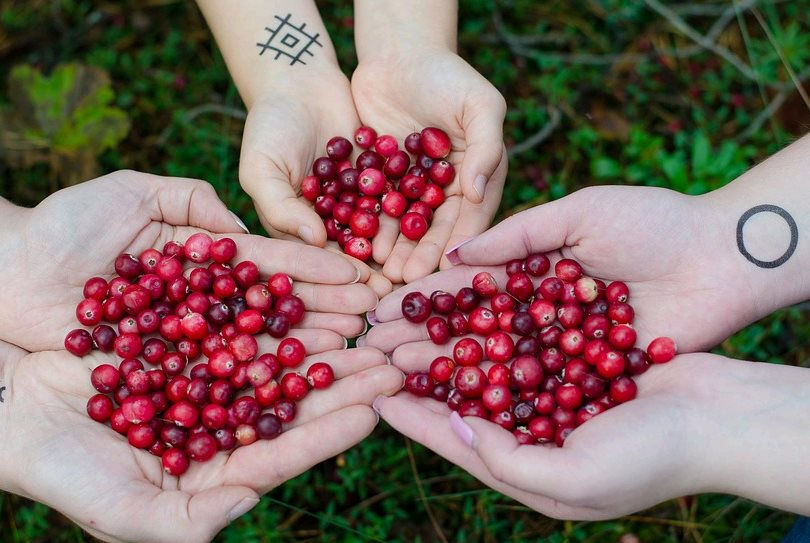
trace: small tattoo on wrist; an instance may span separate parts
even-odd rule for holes
[[[258,55],[262,56],[268,50],[275,55],[274,60],[284,57],[290,60],[290,65],[295,65],[296,63],[307,64],[301,57],[306,54],[313,58],[314,54],[310,49],[313,45],[324,47],[318,40],[319,33],[311,34],[305,30],[306,23],[296,26],[290,22],[291,14],[287,14],[285,17],[273,16],[278,22],[274,28],[265,27],[266,31],[270,33],[266,42],[256,44],[261,50]]]
[[[778,206],[767,204],[753,207],[743,213],[739,220],[737,225],[736,236],[738,249],[745,258],[757,266],[763,268],[775,268],[781,266],[792,256],[796,249],[798,242],[798,229],[797,224],[792,216],[784,209]],[[787,224],[790,230],[790,240],[789,245],[785,252],[778,258],[774,260],[766,261],[755,258],[746,248],[743,232],[744,227],[747,221],[755,215],[764,212],[771,212],[783,218]]]
[[[4,386],[0,386],[0,403],[4,403],[3,393],[6,391],[6,387]]]

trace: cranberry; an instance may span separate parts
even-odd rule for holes
[[[87,403],[87,413],[92,419],[98,422],[105,422],[109,420],[113,412],[113,404],[111,399],[104,394],[96,394],[89,399]]]
[[[295,402],[285,398],[281,398],[273,404],[273,411],[282,423],[289,423],[294,420],[297,411]]]
[[[398,150],[390,156],[387,159],[383,168],[383,173],[390,179],[400,179],[407,171],[410,164],[410,157],[404,151]]]
[[[556,318],[557,312],[553,303],[543,299],[537,299],[532,302],[529,308],[528,313],[532,318],[534,324],[537,328],[542,329],[553,324]]]
[[[316,389],[321,389],[328,388],[333,383],[335,378],[333,369],[329,364],[322,362],[316,362],[309,367],[307,371],[307,380],[311,388]]]
[[[478,341],[472,338],[465,338],[458,341],[453,348],[453,360],[460,366],[477,366],[483,358],[483,349]]]
[[[128,429],[127,436],[129,443],[134,447],[141,449],[148,449],[154,444],[156,437],[154,430],[148,424],[135,424]]]
[[[525,302],[529,300],[533,294],[534,288],[530,277],[525,272],[519,272],[509,276],[506,286],[506,291],[517,299]]]
[[[137,424],[151,420],[156,414],[155,408],[149,397],[140,395],[142,396],[130,396],[124,399],[121,405],[121,409],[124,416],[130,423]]]
[[[632,322],[634,317],[634,310],[629,304],[621,302],[610,303],[608,307],[607,315],[611,320],[618,324],[628,324]]]
[[[490,411],[497,413],[509,409],[511,402],[511,394],[507,386],[494,384],[490,384],[484,388],[481,396],[484,406]]]
[[[626,352],[626,371],[631,375],[640,375],[649,369],[650,363],[647,353],[643,350],[639,348],[632,348]]]
[[[577,301],[581,303],[589,303],[597,299],[599,293],[597,283],[593,278],[587,277],[581,277],[574,283],[574,291]]]
[[[539,358],[541,364],[546,373],[555,374],[563,370],[565,366],[565,356],[561,351],[554,347],[549,347],[541,351]]]
[[[169,448],[162,454],[161,461],[164,471],[170,475],[178,477],[185,473],[189,466],[189,460],[184,451],[176,448]]]
[[[488,359],[493,362],[500,363],[504,363],[511,359],[514,352],[515,346],[514,342],[508,334],[504,332],[494,332],[488,336],[485,342],[485,352]]]
[[[675,341],[668,337],[660,337],[652,340],[647,349],[648,356],[651,362],[655,364],[660,364],[668,362],[673,359],[677,351]]]
[[[611,381],[610,387],[610,398],[618,403],[623,403],[631,400],[635,398],[637,393],[637,385],[631,377],[625,376],[621,376]]]
[[[550,262],[547,256],[543,254],[536,253],[528,256],[523,263],[526,272],[535,277],[540,277],[546,274],[550,268]]]
[[[545,443],[553,441],[555,436],[555,425],[549,417],[543,416],[539,416],[530,420],[527,427],[533,438],[540,443]]]
[[[288,373],[283,376],[280,382],[281,392],[287,398],[294,401],[298,401],[304,398],[309,390],[309,385],[306,378],[296,373]]]
[[[529,355],[522,355],[513,361],[511,367],[511,382],[520,390],[529,390],[534,389],[541,383],[543,376],[543,369],[537,358]]]
[[[449,395],[450,389],[447,385],[443,384],[436,384],[433,388],[431,396],[434,399],[441,402],[445,402]]]
[[[435,159],[445,158],[449,155],[451,148],[451,144],[450,139],[446,132],[438,128],[432,127],[422,129],[420,143],[422,151],[429,157]]]
[[[280,420],[274,415],[270,413],[265,413],[258,418],[256,425],[256,431],[260,439],[273,439],[281,434],[282,428]]]
[[[103,302],[102,308],[104,319],[109,322],[113,322],[119,320],[123,315],[126,309],[120,297],[116,297],[114,298],[110,298]]]
[[[328,195],[321,195],[316,198],[314,204],[314,210],[322,217],[327,217],[331,216],[335,205],[336,201],[335,197]]]
[[[171,378],[168,382],[165,389],[168,399],[172,402],[176,403],[186,399],[186,392],[190,379],[183,375],[178,375]]]
[[[559,301],[562,297],[564,285],[562,281],[556,277],[550,277],[543,280],[540,284],[536,292],[544,299],[551,302]]]
[[[305,176],[301,183],[301,192],[303,197],[312,202],[314,202],[321,194],[320,180],[315,176]]]
[[[564,282],[569,283],[575,283],[582,275],[583,271],[579,263],[571,259],[562,259],[555,264],[555,275]]]
[[[217,451],[217,442],[212,436],[205,432],[192,434],[188,440],[185,447],[187,455],[191,460],[199,462],[204,462],[211,459]]]
[[[117,336],[113,328],[107,325],[98,325],[93,329],[92,336],[93,339],[97,348],[103,352],[109,352],[113,350],[115,340]]]
[[[400,220],[400,230],[405,237],[411,240],[419,240],[427,231],[428,227],[426,219],[420,214],[412,212],[407,212]]]
[[[161,367],[166,374],[172,376],[180,374],[184,370],[187,363],[187,359],[185,355],[177,352],[168,352],[161,358]]]
[[[371,258],[373,249],[372,244],[369,240],[363,237],[352,237],[345,243],[344,250],[346,254],[364,262]]]
[[[429,368],[429,374],[432,379],[438,383],[446,383],[450,381],[456,366],[453,360],[445,356],[440,356],[432,361]]]
[[[488,383],[487,378],[483,371],[479,368],[474,366],[467,366],[459,368],[455,375],[454,382],[455,389],[466,398],[480,398],[484,390]]]
[[[218,450],[227,451],[236,447],[237,441],[234,432],[230,429],[224,428],[215,431],[213,436],[217,444]]]
[[[182,428],[175,425],[164,425],[160,433],[160,439],[171,447],[183,447],[187,441],[188,437],[188,432]]]
[[[213,376],[219,378],[226,378],[231,376],[235,370],[236,364],[236,360],[234,356],[229,350],[223,349],[219,349],[210,355],[208,362],[208,369]]]
[[[557,406],[554,393],[545,391],[540,393],[534,398],[533,403],[534,410],[537,414],[544,415],[549,415],[554,412]]]
[[[426,323],[426,327],[430,338],[433,343],[440,345],[447,343],[450,338],[450,328],[445,319],[441,317],[436,316],[428,319]]]
[[[459,406],[458,411],[459,415],[463,417],[470,416],[474,416],[485,419],[489,419],[489,414],[481,401],[477,399],[463,401]]]
[[[368,149],[373,146],[377,138],[377,134],[375,130],[366,126],[362,126],[356,130],[354,134],[354,140],[358,146],[364,149]]]
[[[142,348],[142,344],[140,336],[134,333],[123,333],[116,338],[114,342],[114,348],[116,355],[122,358],[135,357],[141,354]],[[88,341],[90,336],[87,334]]]
[[[554,439],[557,446],[559,447],[563,447],[565,441],[568,437],[575,429],[573,426],[562,426],[557,428]]]
[[[625,366],[625,359],[623,354],[617,351],[611,350],[603,352],[596,364],[596,368],[599,375],[607,379],[611,379],[623,373]]]
[[[432,304],[429,299],[419,292],[411,292],[404,296],[401,305],[401,310],[404,317],[410,322],[417,323],[427,320],[432,310]]]
[[[566,383],[559,387],[555,392],[555,398],[559,407],[568,411],[572,411],[576,409],[581,405],[583,397],[582,393],[579,387],[572,383]]]
[[[174,404],[165,412],[164,417],[167,421],[172,422],[178,426],[185,428],[192,428],[197,422],[199,415],[197,408],[190,402],[186,400],[181,400]]]
[[[420,201],[427,205],[431,210],[435,210],[445,202],[445,193],[437,184],[428,184],[425,188],[425,190],[420,198]],[[415,201],[413,205],[418,204]]]
[[[624,351],[633,347],[636,340],[636,333],[632,326],[625,324],[618,324],[610,329],[608,336],[609,343],[615,348]]]
[[[110,424],[112,429],[122,435],[126,435],[128,431],[132,424],[125,418],[121,409],[114,409],[110,417]]]
[[[326,149],[327,154],[332,160],[340,161],[348,158],[351,153],[353,147],[350,141],[343,137],[337,136],[332,138],[327,142]]]
[[[586,341],[584,334],[579,329],[571,328],[564,331],[559,338],[559,346],[561,351],[567,355],[572,356],[577,356],[583,353]]]
[[[362,194],[370,196],[379,196],[384,192],[385,186],[385,177],[382,171],[376,168],[367,168],[362,170],[358,179],[358,188]]]
[[[127,279],[134,279],[142,272],[140,261],[132,255],[127,253],[123,253],[117,257],[114,263],[115,271],[120,277]]]
[[[601,314],[589,314],[584,319],[581,327],[584,334],[588,339],[597,339],[606,337],[610,329],[610,320],[605,316]]]
[[[211,248],[213,241],[211,237],[205,233],[196,233],[189,237],[183,248],[183,252],[184,256],[193,262],[198,263],[203,263],[210,259],[211,255]]]
[[[575,328],[581,325],[585,316],[584,311],[581,306],[575,303],[569,303],[564,305],[557,310],[557,317],[561,325],[565,328]]]
[[[485,307],[477,307],[470,313],[469,320],[470,328],[474,333],[482,336],[486,336],[494,332],[498,329],[498,320],[494,313],[489,309]]]
[[[535,324],[532,316],[527,312],[521,311],[516,313],[515,313],[510,322],[511,329],[515,333],[522,336],[527,336],[535,330]]]
[[[277,273],[268,278],[268,287],[270,294],[276,297],[291,295],[293,290],[293,281],[287,274],[281,273]]]
[[[404,389],[408,392],[416,396],[422,397],[426,397],[432,394],[434,384],[428,373],[420,372],[407,374],[404,384]]]
[[[536,337],[528,336],[526,337],[521,337],[516,344],[514,352],[518,355],[527,354],[535,356],[539,353],[541,346],[540,341]]]
[[[143,370],[137,369],[139,370],[132,371],[127,374],[124,380],[127,388],[132,395],[143,395],[150,391],[151,385],[151,379]]]
[[[302,342],[296,338],[286,338],[278,345],[276,355],[282,366],[291,368],[296,367],[301,364],[306,356],[306,351]]]
[[[520,423],[525,423],[529,421],[534,415],[534,409],[532,403],[527,401],[522,401],[517,403],[514,407],[513,411],[517,422]]]
[[[401,217],[405,212],[407,205],[407,201],[404,195],[397,191],[391,191],[383,196],[382,203],[382,209],[388,216],[396,218]]]
[[[278,298],[276,302],[275,309],[276,311],[285,315],[291,325],[297,324],[303,319],[305,312],[304,304],[296,295],[285,295]]]
[[[618,303],[616,302],[626,303],[629,298],[629,289],[626,284],[620,281],[614,281],[607,286],[605,292],[605,298],[610,303]]]
[[[455,297],[444,291],[434,291],[431,295],[430,300],[431,300],[434,311],[440,314],[447,315],[451,313],[456,307],[456,302]]]
[[[281,338],[287,335],[290,327],[290,323],[288,318],[285,314],[279,313],[274,313],[269,315],[268,315],[265,321],[265,328],[269,335],[276,338]]]

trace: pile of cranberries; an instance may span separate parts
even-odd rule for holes
[[[164,470],[177,477],[188,469],[190,460],[201,462],[211,459],[218,450],[227,451],[239,445],[248,445],[259,439],[273,439],[282,432],[282,424],[291,422],[296,414],[296,402],[305,397],[311,388],[320,389],[330,386],[334,379],[332,367],[320,361],[311,365],[304,376],[292,370],[302,364],[307,353],[300,340],[286,336],[291,326],[301,321],[305,313],[304,303],[294,295],[291,277],[278,273],[261,282],[257,265],[249,260],[230,265],[237,253],[237,244],[228,237],[214,240],[204,232],[192,235],[184,245],[169,241],[162,250],[146,249],[138,257],[122,253],[115,261],[116,276],[109,282],[100,277],[89,278],[84,287],[84,300],[75,308],[78,322],[94,330],[75,329],[65,337],[65,348],[76,356],[86,356],[94,347],[122,358],[118,367],[103,363],[91,372],[91,385],[99,392],[86,403],[89,416],[127,437],[131,445],[161,457]],[[275,354],[260,354],[255,335],[264,332],[281,339]]]
[[[323,218],[328,239],[337,242],[345,253],[366,262],[372,255],[372,240],[379,230],[379,215],[381,211],[391,217],[399,219],[400,232],[409,239],[418,240],[426,233],[434,212],[445,200],[444,188],[453,182],[456,170],[447,159],[451,149],[450,137],[440,128],[429,127],[409,135],[404,141],[405,150],[401,150],[396,139],[390,135],[378,135],[374,129],[363,125],[354,134],[355,143],[364,150],[356,157],[354,168],[349,160],[354,147],[348,139],[338,136],[329,140],[326,147],[326,156],[317,158],[313,164],[313,175],[304,178],[301,187],[302,195],[314,203],[314,209]]]
[[[555,276],[545,277],[536,287],[532,278],[542,278],[550,269],[550,261],[544,254],[532,254],[524,260],[511,260],[506,267],[508,278],[505,291],[501,291],[494,277],[486,271],[474,276],[471,287],[461,288],[455,295],[436,290],[429,298],[418,292],[409,293],[402,301],[402,314],[413,323],[425,322],[430,339],[440,346],[459,336],[482,336],[483,342],[471,337],[463,337],[453,345],[452,358],[441,356],[432,361],[428,372],[411,373],[406,378],[405,389],[415,395],[443,401],[462,416],[476,416],[490,420],[513,432],[521,444],[554,442],[560,447],[575,428],[610,408],[635,398],[638,389],[632,377],[646,371],[652,363],[666,363],[676,355],[675,341],[666,337],[655,338],[645,350],[635,347],[634,310],[628,302],[630,293],[626,283],[617,280],[607,285],[600,280],[584,276],[581,266],[573,259],[561,259],[554,267]],[[485,373],[481,366],[483,360],[491,361]]]

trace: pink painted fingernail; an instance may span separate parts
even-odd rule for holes
[[[471,448],[473,448],[475,438],[475,434],[472,428],[464,422],[461,416],[455,410],[450,416],[450,426],[453,431],[465,444]]]
[[[468,239],[454,246],[445,252],[445,255],[450,263],[455,266],[461,264],[462,261],[458,254],[458,251],[462,246],[471,241],[471,239]]]
[[[357,338],[355,343],[356,347],[364,347],[366,344],[366,336],[364,335]]]
[[[366,318],[369,324],[373,325],[372,326],[380,324],[380,322],[377,318],[375,309],[370,311],[366,313]]]

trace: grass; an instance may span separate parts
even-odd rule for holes
[[[719,187],[804,132],[810,119],[806,97],[795,89],[810,68],[810,0],[780,1],[750,1],[686,3],[608,0],[582,2],[515,0],[466,0],[461,3],[460,53],[503,92],[509,104],[505,134],[510,149],[510,174],[499,217],[554,199],[591,184],[616,183],[661,186],[696,195]],[[382,425],[368,440],[269,493],[256,509],[219,534],[219,542],[394,541],[476,541],[613,542],[630,533],[645,543],[779,542],[795,517],[731,496],[709,495],[674,500],[616,521],[590,523],[562,522],[545,518],[482,486],[462,471]],[[112,149],[73,165],[105,171],[126,168],[207,179],[252,229],[259,229],[255,211],[237,181],[242,105],[201,16],[192,3],[176,1],[0,0],[0,80],[19,62],[47,69],[74,60],[104,69],[110,74],[115,106],[126,111],[132,126],[126,138]],[[744,329],[717,348],[724,355],[800,365],[808,357],[803,339],[810,334],[807,306],[788,308]],[[60,514],[18,497],[0,494],[0,540],[18,543],[91,541]],[[0,161],[0,195],[31,206],[65,182],[46,163],[20,169]],[[354,68],[350,2],[319,1],[345,71]],[[0,105],[11,98],[0,90]],[[706,38],[700,48],[691,37]]]

